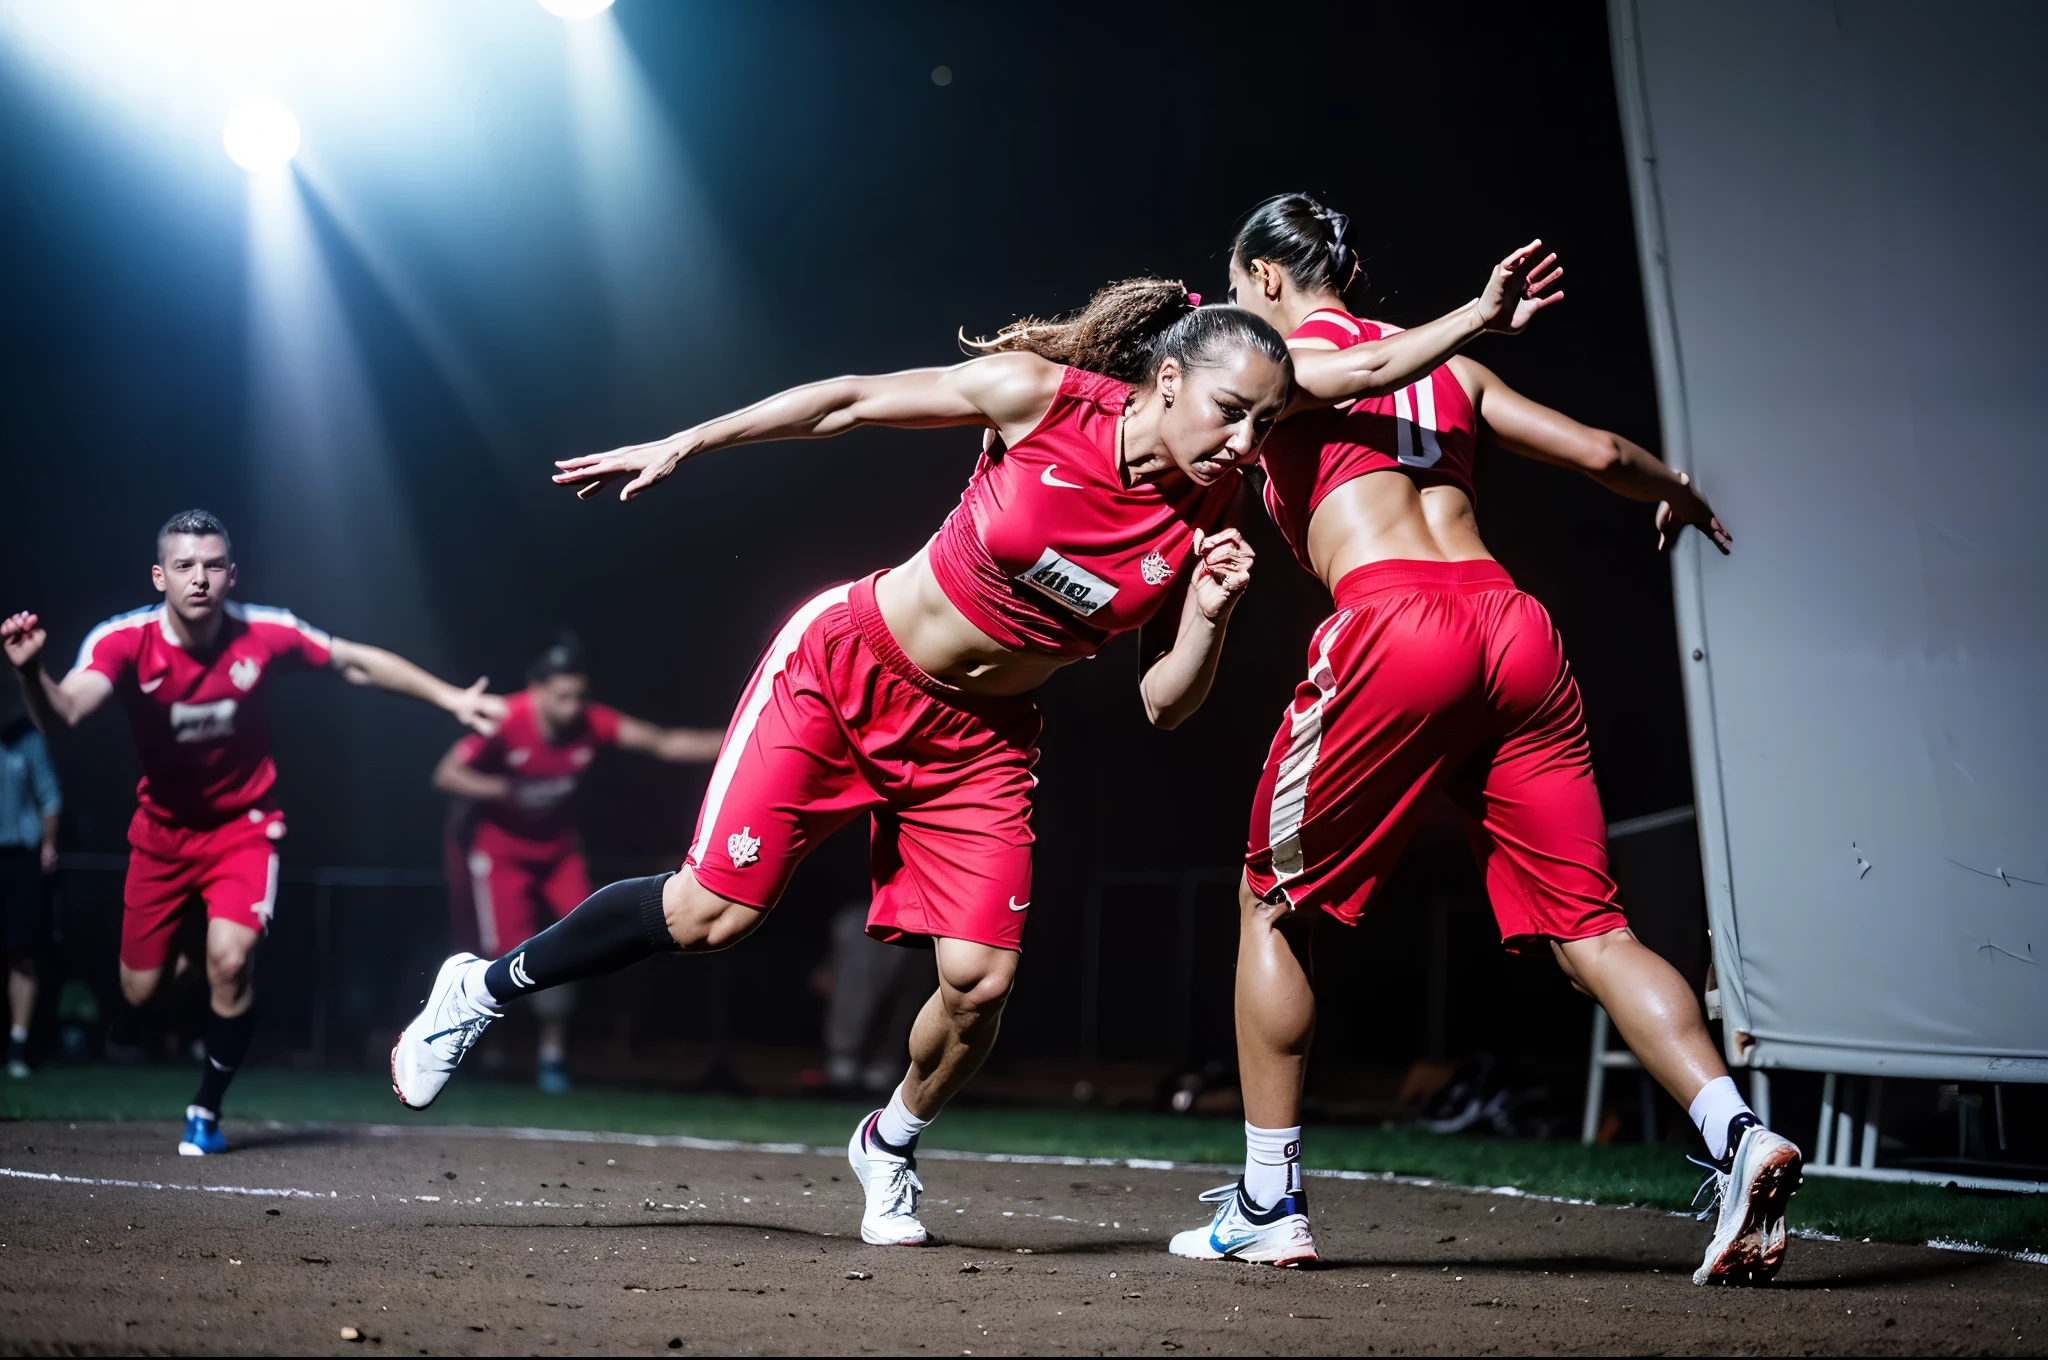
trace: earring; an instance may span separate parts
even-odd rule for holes
[[[1173,404],[1174,398],[1171,393],[1162,393],[1163,406],[1170,409]]]

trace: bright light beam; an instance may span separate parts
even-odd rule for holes
[[[569,25],[563,30],[570,75],[570,105],[586,212],[619,346],[619,365],[642,395],[665,393],[679,362],[715,374],[747,349],[748,314],[732,290],[740,273],[728,252],[687,159],[612,15],[604,13],[594,22]]]
[[[591,17],[609,8],[614,0],[538,0],[542,7],[552,14],[565,19],[579,19]]]
[[[275,173],[284,169],[298,152],[301,142],[301,131],[297,118],[287,106],[274,98],[256,97],[242,100],[231,109],[224,123],[223,143],[229,158],[251,174]]]

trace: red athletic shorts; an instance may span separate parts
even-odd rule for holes
[[[1502,936],[1510,950],[1532,939],[1574,940],[1598,935],[1626,924],[1606,868],[1605,831],[1579,695],[1548,613],[1494,562],[1382,561],[1348,573],[1335,588],[1336,612],[1319,627],[1309,647],[1309,669],[1274,740],[1253,806],[1245,875],[1252,890],[1270,901],[1275,893],[1354,925],[1392,869],[1434,790],[1446,792],[1464,815]]]
[[[888,943],[915,936],[953,938],[1019,950],[1031,895],[1030,791],[1041,718],[1029,698],[991,699],[964,694],[914,667],[889,633],[874,604],[878,575],[822,592],[798,609],[773,640],[742,696],[711,777],[686,865],[712,893],[763,910],[774,906],[799,861],[817,844],[861,813],[872,814],[872,900],[866,933]]]
[[[124,888],[124,910],[120,962],[132,970],[145,971],[161,967],[168,957],[183,909],[194,893],[204,899],[206,918],[230,920],[260,932],[266,929],[274,908],[278,881],[276,842],[286,834],[281,811],[257,808],[218,827],[198,830],[164,824],[138,808],[129,827],[130,856]]]
[[[520,944],[570,912],[591,894],[586,863],[573,837],[558,841],[534,841],[502,832],[488,822],[478,822],[465,857],[470,901],[474,912],[474,929],[483,957],[494,958]]]

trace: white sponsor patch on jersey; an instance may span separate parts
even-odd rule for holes
[[[176,741],[180,743],[200,743],[226,739],[233,736],[237,700],[224,699],[215,702],[194,704],[175,702],[170,707],[170,719]]]
[[[759,837],[750,835],[750,827],[743,827],[741,831],[730,834],[727,839],[726,847],[734,868],[747,867],[758,860],[758,853],[761,842]]]
[[[1050,597],[1079,615],[1088,616],[1110,603],[1118,591],[1117,587],[1061,556],[1048,547],[1033,566],[1013,579]]]
[[[578,781],[575,775],[566,775],[547,779],[526,779],[515,782],[513,801],[520,807],[530,809],[548,809],[560,805],[574,795]]]
[[[261,662],[249,656],[235,660],[229,667],[229,677],[236,686],[245,692],[253,688],[260,676]]]

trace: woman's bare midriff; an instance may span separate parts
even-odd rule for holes
[[[1389,469],[1368,473],[1338,486],[1321,501],[1311,517],[1306,548],[1318,577],[1332,590],[1343,576],[1361,566],[1384,560],[1460,561],[1493,560],[1478,533],[1473,503],[1462,489],[1448,485],[1418,487],[1404,471]]]
[[[1008,649],[971,624],[944,593],[930,567],[925,551],[921,549],[913,558],[883,574],[876,583],[875,598],[881,618],[910,662],[930,675],[971,694],[1002,698],[1024,694],[1039,688],[1051,674],[1076,659]]]

